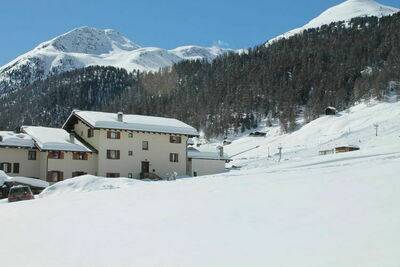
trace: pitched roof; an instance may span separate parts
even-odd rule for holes
[[[121,130],[127,130],[149,132],[179,134],[193,136],[198,136],[197,130],[191,126],[183,122],[176,119],[160,117],[138,115],[124,114],[122,121],[118,121],[118,113],[112,113],[89,111],[84,111],[74,110],[62,128],[65,128],[68,123],[73,116],[76,116],[94,128],[116,129]]]
[[[26,134],[22,133],[17,133],[9,131],[0,131],[0,146],[5,147],[16,147],[33,148],[35,147],[34,142],[30,136]]]
[[[76,138],[71,139],[71,137],[69,133],[63,129],[57,128],[53,128],[33,126],[22,126],[21,130],[30,136],[31,136],[40,150],[62,151],[83,152],[94,152],[86,146]]]
[[[188,150],[188,158],[197,159],[216,160],[220,160],[231,161],[231,159],[228,155],[224,153],[223,157],[220,157],[219,152],[207,151],[200,151],[192,147],[189,147]]]

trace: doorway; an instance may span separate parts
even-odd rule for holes
[[[144,175],[145,174],[149,173],[149,162],[147,161],[143,161],[141,164],[141,171]]]

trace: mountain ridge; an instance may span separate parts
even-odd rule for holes
[[[307,29],[318,28],[324,25],[327,25],[333,22],[337,22],[342,21],[349,22],[352,18],[370,16],[375,16],[379,18],[385,16],[391,15],[395,13],[400,12],[399,8],[392,7],[383,5],[374,0],[347,0],[326,10],[303,26],[289,31],[267,41],[266,46],[281,39],[288,38],[297,34],[300,34]]]
[[[72,30],[40,44],[30,51],[21,55],[4,66],[0,67],[0,94],[31,83],[36,80],[46,78],[50,75],[94,65],[105,66],[111,66],[125,69],[129,71],[137,70],[142,71],[157,71],[161,68],[168,67],[182,60],[192,60],[203,59],[211,61],[218,56],[233,50],[216,47],[204,47],[191,45],[181,46],[171,50],[155,47],[143,47],[130,40],[117,31],[110,29],[100,29],[84,26]]]

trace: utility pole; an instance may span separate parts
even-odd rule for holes
[[[378,134],[379,124],[377,123],[375,123],[374,126],[376,132],[376,136],[378,136]]]
[[[278,147],[279,153],[279,163],[281,161],[282,155],[282,151],[283,147],[281,146]]]

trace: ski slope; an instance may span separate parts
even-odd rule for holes
[[[304,126],[292,134],[281,135],[276,127],[259,129],[269,131],[266,138],[238,137],[231,145],[224,147],[227,153],[236,153],[256,146],[260,148],[235,156],[232,164],[242,168],[218,175],[159,182],[147,182],[123,179],[109,179],[87,176],[68,180],[49,188],[36,200],[0,205],[0,225],[1,233],[0,256],[3,264],[15,266],[252,266],[396,267],[400,265],[400,178],[400,103],[385,103],[371,102],[360,104],[337,116],[323,117]],[[358,142],[361,151],[323,156],[318,155],[319,149],[345,143]],[[282,162],[273,152],[280,144],[283,148]],[[375,136],[374,122],[380,125],[379,136]],[[266,152],[270,146],[271,158]],[[217,144],[209,144],[210,149]]]
[[[342,21],[349,22],[352,18],[370,16],[382,17],[391,15],[400,11],[400,9],[393,7],[383,5],[373,0],[347,0],[338,5],[332,7],[328,9],[312,20],[303,26],[292,30],[274,38],[268,41],[266,45],[268,45],[281,39],[285,39],[297,34],[300,34],[306,30],[314,28],[318,28],[324,25],[328,25],[333,22],[337,22]]]

